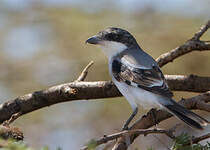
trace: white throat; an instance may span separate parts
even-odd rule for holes
[[[99,47],[102,48],[103,51],[108,58],[110,58],[119,53],[125,50],[126,48],[127,50],[127,46],[124,44],[118,42],[108,41],[104,41],[100,43]]]

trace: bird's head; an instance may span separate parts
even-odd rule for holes
[[[110,27],[112,28],[108,28],[100,32],[94,36],[90,37],[86,42],[87,43],[97,45],[101,47],[106,55],[109,57],[110,56],[112,56],[128,48],[130,48],[138,46],[138,45],[135,39],[128,31],[118,28]]]

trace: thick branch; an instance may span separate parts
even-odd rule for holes
[[[169,86],[171,90],[177,91],[181,91],[198,92],[205,92],[210,90],[210,78],[208,77],[201,77],[194,75],[188,75],[190,76],[182,75],[165,75],[165,77]]]
[[[75,82],[58,85],[45,90],[39,91],[22,96],[4,103],[0,105],[0,118],[0,122],[10,119],[12,115],[19,113],[19,116],[44,107],[63,102],[88,99],[97,99],[113,97],[121,96],[120,92],[117,89],[114,84],[110,81],[100,81],[96,82]],[[169,75],[166,78],[172,90],[202,92],[208,91],[210,88],[210,78],[206,77],[191,76]]]
[[[112,82],[98,81],[100,82],[75,82],[63,84],[51,87],[50,88],[45,90],[39,91],[21,96],[13,100],[11,100],[0,105],[0,122],[2,122],[9,119],[12,115],[20,112],[21,115],[31,112],[38,109],[58,103],[70,101],[89,99],[93,99],[104,98],[120,96],[121,95],[117,89]]]
[[[200,108],[196,106],[201,102],[206,103],[210,102],[210,91],[200,95],[184,100],[186,99],[182,99],[182,100],[178,102],[186,107],[186,108],[191,109],[198,109]],[[151,127],[155,125],[156,123],[152,120],[155,120],[151,118],[153,117],[151,111],[149,111],[149,112],[134,124],[133,125],[131,128],[131,130],[134,129],[146,129]],[[162,110],[158,110],[156,113],[156,122],[160,122],[167,119],[171,117],[172,115],[168,113],[167,112]],[[127,149],[127,145],[124,138],[120,138],[116,144],[115,145],[113,149],[114,150],[125,150]],[[138,136],[137,134],[133,134],[130,138],[131,139],[130,143],[132,143]]]
[[[190,40],[186,41],[183,45],[179,46],[172,50],[164,54],[163,54],[156,59],[160,67],[161,67],[166,64],[170,62],[171,62],[178,57],[179,57],[190,52],[195,51],[201,51],[210,50],[210,42],[200,41],[200,37],[209,29],[210,25],[210,19],[205,25],[201,27],[201,28]]]

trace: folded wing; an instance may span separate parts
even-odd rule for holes
[[[122,59],[117,58],[113,60],[112,65],[112,71],[115,78],[117,80],[121,82],[125,82],[127,84],[131,86],[135,86],[154,93],[164,96],[168,97],[172,97],[173,95],[169,88],[163,75],[161,71],[158,66],[154,65],[150,67],[152,68],[145,68],[138,66],[133,65],[135,64],[129,64],[129,62],[127,60],[126,63],[122,61]]]

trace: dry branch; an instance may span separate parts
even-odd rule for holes
[[[205,93],[194,97],[186,99],[183,99],[178,103],[184,106],[189,109],[198,109],[200,108],[196,106],[199,105],[202,101],[202,103],[206,103],[210,102],[210,91]],[[131,130],[136,129],[146,129],[151,127],[155,125],[156,123],[152,120],[155,120],[151,118],[153,117],[151,111],[148,112],[148,113],[132,125]],[[160,122],[167,119],[171,117],[172,115],[163,110],[159,110],[155,112],[156,116],[156,122]],[[115,145],[113,149],[114,150],[125,150],[127,149],[127,145],[124,138],[120,138],[116,144]],[[137,134],[133,134],[130,138],[131,139],[130,143],[132,143],[138,135]],[[210,106],[208,109],[210,110]]]
[[[210,28],[210,19],[206,24],[201,27],[199,31],[195,33],[192,39],[193,40],[200,40],[201,36]]]
[[[58,103],[70,101],[80,100],[97,99],[113,97],[121,96],[121,94],[116,87],[111,81],[99,81],[97,82],[73,82],[59,85],[51,87],[48,89],[24,95],[13,100],[11,100],[0,105],[0,121],[1,123],[5,121],[10,119],[13,115],[19,113],[22,115],[42,108],[48,106]],[[183,91],[204,92],[210,90],[210,78],[206,77],[201,77],[190,75],[192,76],[171,75],[167,75],[166,78],[169,84],[169,87],[173,90]]]
[[[176,137],[173,135],[173,131],[175,130],[169,130],[153,129],[148,129],[144,130],[136,129],[134,130],[128,130],[116,133],[110,135],[106,135],[100,138],[95,141],[96,146],[106,143],[112,140],[114,140],[120,137],[124,137],[128,136],[132,134],[143,135],[145,136],[149,134],[164,134],[173,139]],[[88,147],[86,146],[81,149],[83,150],[88,150]]]
[[[0,137],[1,139],[5,139],[6,140],[11,138],[17,140],[23,140],[24,136],[23,138],[23,133],[17,128],[13,127],[0,125]]]
[[[84,69],[76,81],[78,82],[83,81],[84,81],[88,73],[88,70],[94,63],[92,60]]]
[[[176,91],[181,91],[198,92],[205,92],[210,90],[210,78],[208,77],[201,77],[194,75],[188,75],[190,76],[182,75],[165,75],[167,82],[171,90]]]
[[[170,62],[171,62],[178,57],[179,57],[190,52],[195,51],[201,51],[210,50],[210,44],[209,42],[201,41],[200,38],[209,28],[210,26],[210,19],[206,24],[202,26],[200,30],[196,33],[195,34],[190,40],[186,41],[183,45],[179,46],[164,54],[163,54],[156,59],[160,67],[161,67],[166,64]]]
[[[210,133],[207,133],[207,134],[197,137],[192,138],[190,142],[186,143],[187,144],[182,146],[184,146],[192,144],[200,143],[199,142],[204,140],[210,138]]]

